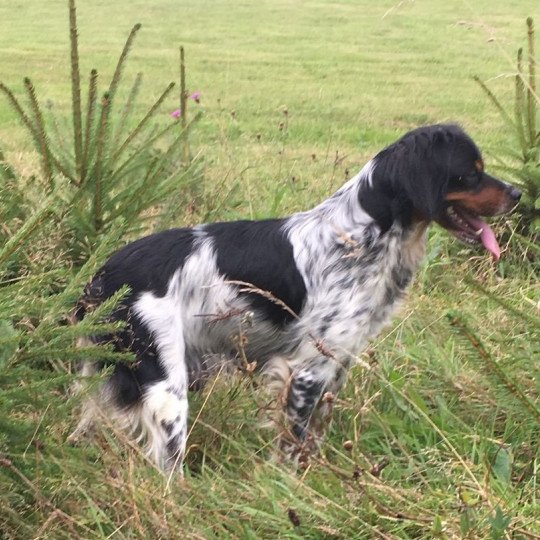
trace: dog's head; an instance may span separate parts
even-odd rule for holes
[[[510,211],[520,199],[521,191],[485,173],[483,161],[479,150],[470,137],[457,125],[434,125],[415,129],[381,152],[373,159],[370,174],[370,181],[360,189],[359,198],[363,207],[379,224],[382,231],[388,230],[395,220],[406,226],[415,221],[436,222],[461,240],[471,244],[481,244],[498,260],[500,252],[493,230],[479,216],[493,216]]]

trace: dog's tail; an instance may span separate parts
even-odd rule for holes
[[[91,312],[104,301],[102,278],[98,275],[88,283],[69,316],[69,323],[75,325],[81,322],[87,314]],[[83,402],[81,418],[76,429],[68,438],[68,442],[75,444],[82,437],[87,435],[93,431],[97,415],[99,397],[99,392],[92,391],[90,395],[85,398]],[[70,385],[69,392],[72,396],[76,396],[88,390],[88,379],[96,375],[103,367],[103,363],[95,360],[81,360],[74,363],[74,370],[78,376],[74,382]],[[100,342],[99,338],[91,335],[87,336],[77,336],[76,341],[76,347],[80,349],[95,346]]]

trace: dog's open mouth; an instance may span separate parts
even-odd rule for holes
[[[441,219],[437,220],[440,224],[460,240],[469,244],[481,244],[491,253],[494,260],[500,259],[500,247],[493,231],[490,226],[476,215],[456,204],[452,204],[447,207]]]

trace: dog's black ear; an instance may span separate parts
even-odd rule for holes
[[[418,211],[428,220],[433,220],[439,215],[443,207],[444,197],[449,179],[450,146],[448,142],[446,134],[441,131],[436,131],[432,137],[427,136],[425,141],[418,142],[410,158],[408,170],[404,176],[402,184],[414,208]]]
[[[444,202],[444,195],[448,186],[449,165],[451,158],[451,142],[452,134],[442,126],[434,126],[430,128],[415,130],[384,151],[383,160],[387,162],[381,170],[391,182],[393,194],[406,206],[411,206],[427,220],[434,220],[442,210]]]

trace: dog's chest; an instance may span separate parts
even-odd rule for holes
[[[345,247],[337,252],[330,258],[314,261],[311,269],[312,277],[312,285],[309,290],[308,298],[299,323],[303,330],[335,347],[341,348],[354,353],[364,346],[368,339],[375,336],[387,324],[405,296],[405,292],[423,255],[423,233],[404,240],[401,234],[390,235],[384,242],[368,246],[361,245],[351,248]]]

